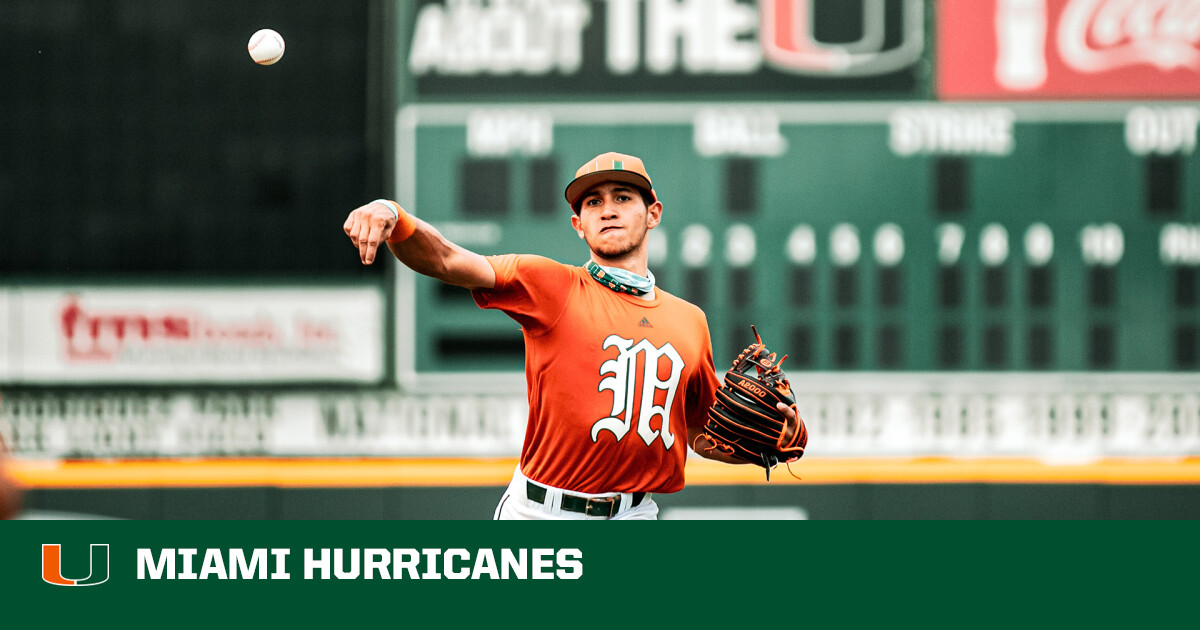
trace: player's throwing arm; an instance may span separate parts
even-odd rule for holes
[[[350,213],[343,226],[344,231],[359,252],[361,262],[365,265],[374,264],[379,246],[385,243],[399,260],[414,271],[454,285],[471,289],[492,287],[495,283],[495,272],[483,256],[465,249],[447,240],[432,226],[408,213],[392,200],[379,199],[359,207]]]

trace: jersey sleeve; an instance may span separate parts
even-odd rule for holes
[[[496,273],[496,285],[490,289],[475,289],[471,293],[479,308],[500,310],[519,323],[524,329],[532,334],[539,334],[551,328],[566,308],[568,295],[573,285],[574,275],[570,267],[544,257],[533,255],[506,254],[486,257]]]
[[[708,420],[708,411],[715,401],[716,391],[720,388],[721,383],[716,373],[714,362],[710,335],[706,320],[701,316],[701,328],[703,332],[703,347],[700,367],[694,374],[689,385],[689,401],[686,411],[686,425],[690,427],[702,427]]]

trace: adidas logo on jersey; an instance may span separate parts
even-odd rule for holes
[[[645,327],[650,328],[654,326],[649,322],[647,318],[642,318],[638,325],[640,326],[638,327]]]

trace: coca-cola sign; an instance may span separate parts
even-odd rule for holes
[[[937,7],[937,95],[944,99],[1049,98],[1098,99],[1192,98],[1200,96],[1200,0],[939,0]]]

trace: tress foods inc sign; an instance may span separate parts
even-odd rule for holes
[[[407,37],[407,66],[421,97],[506,94],[657,95],[682,92],[712,96],[727,92],[773,92],[793,94],[884,92],[893,97],[915,94],[919,85],[915,70],[926,48],[924,0],[427,0],[412,7]]]
[[[8,290],[1,299],[0,330],[6,333],[4,361],[0,361],[0,378],[17,383],[41,384],[56,383],[262,383],[307,382],[374,383],[383,377],[382,294],[374,287],[138,287],[35,287]]]
[[[1117,99],[1190,98],[1200,96],[1200,0],[939,0],[937,7],[937,94],[944,99],[1049,98],[1106,98]]]

